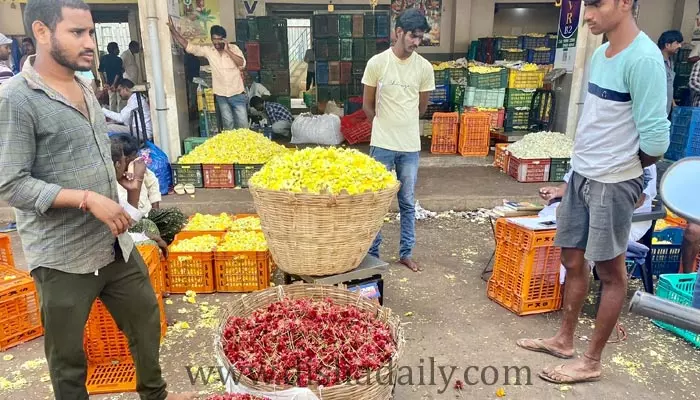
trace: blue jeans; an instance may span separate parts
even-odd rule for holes
[[[222,119],[223,130],[229,130],[249,127],[248,120],[248,99],[247,94],[243,93],[229,97],[225,97],[217,95],[215,96],[218,110],[220,111]]]
[[[370,156],[383,164],[391,171],[395,170],[401,185],[398,195],[398,199],[400,214],[401,233],[400,244],[400,258],[410,258],[415,244],[415,186],[417,179],[419,163],[419,152],[398,152],[376,147],[370,147]],[[375,239],[369,251],[369,254],[378,258],[379,256],[379,250],[382,240],[381,231]]]

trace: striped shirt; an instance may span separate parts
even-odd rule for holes
[[[591,60],[589,84],[575,139],[572,161],[573,170],[585,178],[605,183],[621,182],[641,177],[643,173],[639,150],[652,157],[663,156],[670,143],[670,122],[667,117],[667,82],[663,57],[657,46],[644,32],[640,32],[633,42],[624,50],[612,57],[605,55],[610,43],[600,46],[594,53]]]
[[[133,243],[127,234],[121,234],[116,241],[108,226],[90,214],[77,209],[51,207],[61,189],[90,190],[118,202],[117,183],[105,121],[98,102],[91,90],[81,79],[76,78],[83,91],[89,118],[84,115],[62,95],[48,86],[33,68],[34,56],[31,56],[22,73],[0,87],[0,189],[0,200],[6,201],[15,210],[17,226],[30,271],[40,266],[76,274],[92,273],[114,261],[117,241],[125,258],[129,257],[133,249]]]
[[[6,65],[4,63],[0,63],[0,85],[1,85],[7,81],[12,77],[14,76],[14,74],[12,70]]]

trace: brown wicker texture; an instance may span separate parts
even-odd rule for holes
[[[285,192],[264,189],[251,185],[250,189],[266,240],[275,264],[284,272],[294,275],[324,276],[339,274],[355,269],[366,255],[374,239],[381,228],[385,216],[400,185],[398,181],[396,186],[381,191],[354,195],[327,195]]]
[[[225,354],[223,335],[228,319],[233,316],[244,318],[250,315],[255,311],[266,307],[271,304],[286,298],[291,299],[309,298],[319,300],[330,298],[337,304],[344,305],[353,304],[361,310],[375,314],[377,319],[384,322],[389,326],[396,345],[396,351],[391,360],[377,371],[371,373],[355,381],[328,387],[320,387],[313,385],[307,387],[319,398],[325,400],[387,400],[392,398],[394,386],[397,376],[399,360],[403,353],[405,342],[403,329],[400,323],[400,318],[392,313],[391,309],[387,308],[361,297],[359,293],[353,292],[333,286],[300,283],[296,284],[275,287],[238,297],[227,310],[222,312],[219,330],[215,343],[216,356],[223,367],[240,377],[238,384],[252,390],[269,393],[279,392],[293,387],[289,386],[267,384],[253,381],[236,370]]]

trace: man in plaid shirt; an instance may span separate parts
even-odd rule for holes
[[[262,98],[255,96],[250,100],[250,106],[257,110],[266,114],[267,120],[272,127],[273,133],[277,135],[290,136],[291,132],[291,126],[293,121],[293,117],[291,113],[287,108],[280,104],[275,102],[263,101]]]
[[[148,277],[147,267],[127,232],[133,220],[119,203],[118,186],[126,177],[117,175],[105,121],[98,102],[89,84],[75,76],[75,71],[89,71],[95,58],[94,25],[89,7],[81,0],[29,0],[24,11],[25,26],[37,43],[37,54],[30,56],[21,74],[4,83],[0,88],[0,197],[15,209],[18,228],[29,270],[39,295],[41,319],[44,330],[44,347],[55,399],[89,400],[86,384],[87,364],[83,344],[83,331],[94,301],[99,297],[128,338],[135,366],[136,390],[143,400],[192,400],[196,394],[169,394],[160,366],[160,314],[156,296]]]

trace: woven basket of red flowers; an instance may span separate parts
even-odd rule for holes
[[[216,342],[216,350],[220,365],[228,371],[227,391],[233,393],[246,393],[264,397],[336,400],[391,400],[397,375],[398,362],[402,354],[405,341],[399,318],[387,308],[364,298],[358,293],[336,287],[301,283],[275,287],[245,295],[235,300],[223,316]]]

